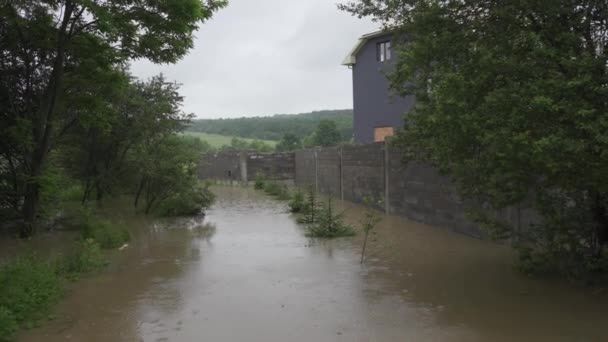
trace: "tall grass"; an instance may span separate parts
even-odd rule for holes
[[[104,266],[106,262],[98,243],[89,239],[80,242],[75,250],[66,256],[61,256],[54,260],[43,260],[32,254],[17,257],[0,265],[0,342],[12,341],[19,328],[29,328],[34,326],[44,319],[48,318],[53,305],[59,300],[64,290],[64,284],[66,280],[73,280],[78,278],[82,275],[96,270]]]

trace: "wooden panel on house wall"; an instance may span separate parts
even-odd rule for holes
[[[374,130],[374,141],[377,142],[383,142],[387,139],[386,138],[394,135],[394,128],[390,126],[387,126],[383,127],[376,127]]]

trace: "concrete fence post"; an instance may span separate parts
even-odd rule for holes
[[[390,168],[389,161],[389,146],[387,142],[384,143],[384,170],[384,204],[385,214],[390,215],[390,203],[389,201],[390,197],[389,166]]]
[[[317,148],[314,148],[314,155],[315,173],[315,190],[318,194],[319,190],[318,173],[318,152]]]
[[[343,173],[343,146],[339,146],[338,150],[339,158],[339,183],[340,199],[344,201],[344,192]]]
[[[245,184],[249,183],[248,182],[248,172],[247,168],[248,156],[247,152],[241,152],[239,160],[241,175],[241,181]]]

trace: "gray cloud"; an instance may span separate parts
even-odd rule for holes
[[[370,21],[358,19],[337,10],[335,2],[330,0],[231,0],[227,8],[223,9],[210,21],[203,25],[196,35],[195,48],[177,65],[155,65],[145,61],[137,61],[132,64],[132,71],[137,77],[146,78],[162,72],[170,79],[182,84],[181,92],[185,97],[184,110],[193,113],[200,118],[233,117],[286,113],[295,113],[321,109],[352,108],[351,72],[340,64],[360,35],[375,30],[377,26]]]

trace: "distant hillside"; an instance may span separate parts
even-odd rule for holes
[[[336,122],[344,140],[349,140],[352,136],[353,129],[352,116],[352,110],[326,110],[307,113],[289,115],[287,114],[279,114],[267,117],[256,117],[229,119],[204,119],[194,120],[191,125],[187,130],[189,131],[230,136],[236,136],[246,138],[268,140],[280,140],[285,133],[293,133],[302,139],[312,133],[317,126],[319,121],[323,119],[330,119]]]

